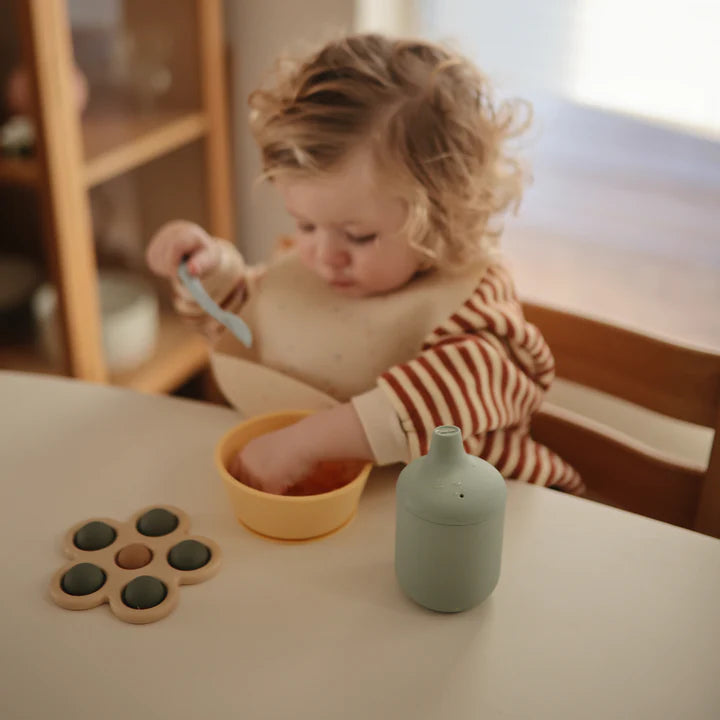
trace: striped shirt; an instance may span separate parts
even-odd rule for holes
[[[390,399],[407,437],[411,459],[426,454],[434,427],[445,424],[456,425],[461,429],[467,451],[486,460],[497,468],[506,478],[548,486],[556,486],[571,492],[582,492],[583,485],[577,472],[552,451],[532,439],[529,434],[530,417],[538,408],[554,377],[554,358],[538,329],[525,321],[510,275],[501,265],[494,265],[486,273],[474,292],[458,310],[428,336],[419,355],[408,362],[392,367],[379,378],[378,384]]]

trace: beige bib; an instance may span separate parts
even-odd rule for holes
[[[249,297],[240,314],[253,331],[254,343],[249,351],[227,332],[223,334],[212,353],[211,362],[218,385],[230,403],[247,416],[285,409],[323,409],[372,389],[380,375],[394,365],[408,361],[418,354],[426,337],[460,307],[476,288],[480,278],[477,271],[459,276],[434,271],[418,277],[402,288],[386,295],[358,298],[343,297],[302,265],[294,253],[271,265],[249,290]]]

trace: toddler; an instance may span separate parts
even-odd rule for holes
[[[265,178],[273,184],[297,226],[290,248],[264,268],[247,268],[235,247],[189,222],[175,221],[161,228],[148,247],[147,260],[154,273],[173,279],[176,309],[222,344],[224,333],[207,318],[174,278],[182,257],[223,308],[241,314],[256,338],[251,352],[241,352],[243,395],[253,395],[262,411],[264,392],[301,386],[325,393],[339,402],[295,424],[252,441],[236,459],[234,468],[267,492],[284,493],[321,462],[352,458],[383,464],[409,461],[426,452],[434,427],[449,423],[461,428],[467,450],[491,462],[507,478],[581,492],[581,479],[567,463],[529,436],[530,422],[554,376],[554,359],[538,329],[525,321],[511,279],[497,252],[500,215],[520,201],[523,177],[506,143],[523,129],[519,103],[495,103],[484,76],[465,58],[422,40],[392,40],[378,35],[353,35],[328,44],[299,62],[280,64],[270,83],[249,96],[251,130],[260,148]]]

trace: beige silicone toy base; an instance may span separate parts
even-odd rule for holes
[[[123,621],[136,624],[150,623],[166,617],[177,605],[180,585],[200,583],[214,576],[220,568],[221,554],[219,546],[208,538],[189,534],[190,520],[182,510],[168,505],[152,505],[137,512],[125,523],[106,518],[90,518],[76,524],[66,534],[64,542],[64,553],[73,560],[55,573],[50,584],[50,593],[53,600],[64,609],[83,610],[93,608],[107,602],[115,615]],[[148,609],[129,608],[122,600],[122,589],[135,578],[143,575],[148,575],[163,581],[168,593],[161,603]],[[87,595],[73,596],[63,590],[61,584],[64,574],[77,564],[85,562],[91,563],[101,568],[106,574],[106,580],[103,586],[95,592]],[[171,548],[178,543],[188,539],[196,540],[209,548],[211,555],[207,564],[195,570],[185,571],[176,569],[168,563],[167,556]],[[103,549],[91,551],[82,550],[74,544],[75,533],[86,524],[95,520],[103,522],[113,527],[117,534],[115,540]],[[171,533],[157,537],[144,536],[136,528],[137,519],[154,508],[163,508],[178,517],[178,525]],[[137,569],[124,569],[115,562],[118,552],[127,546],[138,543],[146,546],[153,553],[149,563]]]

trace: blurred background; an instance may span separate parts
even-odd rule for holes
[[[299,52],[339,31],[371,31],[420,36],[448,43],[470,56],[491,77],[500,95],[531,99],[536,119],[523,147],[535,175],[518,216],[508,219],[503,244],[522,296],[694,345],[720,350],[720,50],[715,36],[720,25],[720,4],[713,0],[506,0],[502,3],[483,0],[189,0],[9,0],[0,6],[0,122],[3,128],[0,162],[0,367],[71,373],[146,391],[212,394],[206,383],[197,384],[207,364],[207,348],[173,320],[165,289],[148,277],[143,264],[144,248],[153,231],[168,218],[187,217],[234,239],[250,261],[261,261],[291,226],[271,188],[256,183],[260,164],[246,124],[246,99],[280,52]],[[707,454],[709,433],[656,420],[560,382],[552,395],[557,402],[586,411],[686,457]],[[135,328],[127,341],[123,323]],[[57,81],[58,67],[68,72]]]

